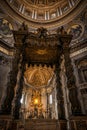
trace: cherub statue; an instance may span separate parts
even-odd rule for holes
[[[45,37],[47,34],[47,29],[46,29],[42,27],[37,29],[37,33],[39,37]]]
[[[19,29],[21,31],[28,31],[28,27],[25,23],[24,21]]]
[[[61,26],[61,27],[57,29],[57,34],[62,34],[60,35],[67,34],[67,32],[66,32],[63,26]]]

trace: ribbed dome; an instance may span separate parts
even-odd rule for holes
[[[40,5],[44,5],[44,6],[48,5],[52,5],[62,0],[25,0],[31,4]]]
[[[8,4],[9,4],[11,8],[24,18],[28,20],[33,22],[32,25],[33,23],[35,24],[42,23],[40,24],[45,24],[49,23],[50,24],[52,22],[54,22],[66,16],[78,5],[81,0],[6,0]]]

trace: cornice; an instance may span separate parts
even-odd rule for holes
[[[85,40],[80,42],[76,44],[71,46],[71,53],[72,53],[81,49],[87,47],[87,39]]]
[[[87,53],[87,47],[85,47],[72,53],[70,55],[71,58],[75,57],[82,54],[83,53]]]
[[[0,40],[0,52],[1,52],[7,55],[12,56],[14,55],[15,48],[13,47],[8,46],[6,42],[1,39]]]

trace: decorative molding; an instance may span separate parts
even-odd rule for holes
[[[7,43],[8,42],[6,42],[2,39],[0,39],[0,52],[5,54],[9,56],[13,56],[14,55],[14,51],[15,51],[14,47],[9,46]]]
[[[83,48],[77,51],[70,54],[70,56],[71,58],[81,54],[85,52],[87,52],[87,47]]]
[[[10,51],[0,46],[0,51],[5,54],[11,56],[13,56],[14,52],[10,52]]]

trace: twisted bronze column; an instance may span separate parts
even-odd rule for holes
[[[20,112],[21,102],[20,101],[22,96],[23,84],[24,79],[23,78],[24,74],[25,64],[23,60],[23,58],[21,55],[20,59],[21,57],[20,62],[21,60],[19,67],[19,73],[18,77],[17,86],[16,92],[13,103],[12,114],[15,119],[19,119]]]
[[[57,101],[58,111],[58,118],[61,119],[65,119],[65,114],[64,101],[63,93],[61,81],[60,75],[61,67],[60,69],[61,59],[59,64],[56,64],[55,70],[56,78],[56,85],[57,95],[57,99],[58,103]]]
[[[80,103],[78,99],[77,87],[76,86],[75,81],[75,77],[73,72],[73,68],[70,57],[70,49],[69,45],[71,38],[71,36],[65,36],[61,38],[62,45],[63,49],[63,52],[65,61],[65,65],[67,80],[67,86],[69,90],[69,99],[71,103],[72,116],[73,115],[80,115],[82,113]]]

